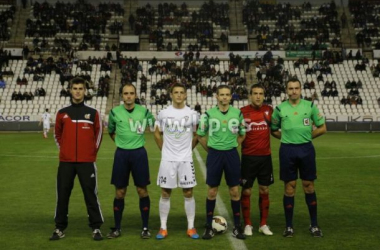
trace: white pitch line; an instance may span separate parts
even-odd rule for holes
[[[368,155],[366,156],[343,156],[327,157],[316,157],[317,160],[336,159],[352,159],[369,158],[375,158],[380,157],[380,155]]]
[[[228,223],[233,226],[232,220],[231,220],[228,212],[226,206],[221,198],[218,193],[216,201],[216,209],[219,211],[220,215],[227,219]],[[230,242],[230,244],[234,250],[248,250],[248,249],[243,240],[241,240],[234,238],[230,232],[227,232],[227,237]],[[204,162],[197,149],[195,148],[193,151],[200,166],[201,171],[203,175],[204,179],[206,179],[206,167]]]

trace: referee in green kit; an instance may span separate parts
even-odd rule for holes
[[[286,89],[289,99],[277,106],[272,115],[272,123],[271,127],[273,136],[281,140],[280,153],[279,157],[280,161],[280,179],[284,181],[285,187],[283,203],[286,221],[286,226],[283,237],[293,237],[293,221],[294,199],[296,188],[296,183],[299,173],[305,195],[305,200],[308,207],[311,222],[310,223],[309,231],[313,237],[323,237],[322,232],[317,223],[317,199],[313,181],[317,178],[315,150],[311,140],[326,133],[326,127],[324,118],[317,108],[312,102],[301,99],[301,82],[296,78],[290,78],[286,85]],[[313,125],[316,127],[314,130]]]

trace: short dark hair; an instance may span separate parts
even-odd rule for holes
[[[85,87],[83,88],[86,88],[85,79],[84,79],[80,77],[76,77],[72,79],[71,78],[70,85],[70,90],[74,84],[81,84]]]
[[[252,94],[252,90],[255,88],[260,88],[264,90],[264,94],[265,93],[265,89],[263,85],[261,84],[253,84],[250,89],[250,94]]]
[[[137,94],[137,92],[136,88],[133,84],[129,83],[127,83],[122,87],[122,91],[123,90],[125,86],[132,87],[134,88],[135,94]]]
[[[219,85],[217,88],[216,92],[217,96],[219,94],[219,90],[222,89],[229,89],[231,93],[231,88],[227,85]]]
[[[172,93],[174,88],[177,87],[183,88],[186,93],[186,89],[187,90],[185,86],[186,85],[184,85],[180,83],[177,82],[173,84],[170,89],[170,93]]]
[[[49,110],[47,107],[45,111],[48,112]]]
[[[287,89],[289,82],[298,82],[300,86],[300,88],[302,88],[301,83],[301,81],[296,77],[290,77],[286,83],[286,84],[285,88]]]

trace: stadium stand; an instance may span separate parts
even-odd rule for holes
[[[340,26],[337,17],[336,5],[333,2],[324,4],[320,6],[312,6],[310,2],[306,2],[301,6],[294,6],[289,3],[280,3],[276,5],[264,3],[260,3],[257,1],[248,1],[242,10],[243,20],[249,34],[256,33],[260,50],[266,50],[270,48],[273,50],[283,49],[290,50],[312,50],[325,49],[330,46],[330,41],[334,40],[334,44],[339,45],[340,31]]]
[[[355,30],[357,46],[360,47],[367,47],[375,49],[380,49],[379,31],[378,28],[380,22],[378,14],[380,9],[380,2],[362,1],[358,2],[350,1],[349,5],[349,9],[351,13],[353,26],[354,26]]]
[[[87,96],[87,103],[94,106],[104,114],[106,109],[108,89],[106,82],[110,78],[111,70],[105,66],[105,59],[98,61],[86,63],[82,62],[78,64],[68,62],[62,59],[56,62],[49,59],[45,61],[41,59],[40,61],[31,59],[27,60],[10,60],[9,65],[6,70],[14,72],[13,75],[5,75],[4,79],[7,84],[7,88],[0,88],[2,100],[1,105],[3,115],[13,114],[24,115],[37,115],[43,113],[45,108],[49,108],[53,114],[59,109],[69,103],[70,97],[65,90],[70,79],[75,76],[80,76],[86,79],[88,83],[88,88],[92,94]],[[21,78],[26,80],[21,84],[17,81]],[[30,93],[28,98],[26,93]],[[19,97],[14,97],[16,93]]]
[[[0,4],[0,41],[8,41],[10,38],[11,34],[10,29],[13,22],[16,9],[14,5],[4,4]]]
[[[82,50],[104,50],[108,44],[108,37],[112,34],[117,34],[122,31],[123,27],[122,21],[124,13],[124,10],[120,4],[116,3],[101,3],[96,6],[84,1],[78,1],[74,3],[63,3],[58,1],[53,5],[47,2],[39,3],[38,1],[33,4],[31,11],[31,17],[26,21],[25,44],[32,48],[38,52],[45,52],[51,49],[55,53],[58,49],[67,52],[73,49]]]
[[[247,105],[248,85],[258,82],[266,87],[266,103],[275,106],[285,99],[284,83],[289,76],[297,76],[303,83],[302,96],[314,101],[326,115],[369,115],[380,114],[380,81],[379,77],[380,67],[378,60],[372,57],[372,49],[376,49],[377,4],[350,4],[349,13],[345,29],[352,30],[353,37],[359,32],[372,38],[371,44],[358,51],[354,46],[341,49],[350,32],[342,33],[342,28],[338,19],[338,13],[342,13],[342,7],[330,3],[318,4],[306,2],[299,4],[263,4],[258,1],[242,1],[243,9],[231,8],[234,2],[173,2],[144,4],[128,8],[118,3],[88,3],[84,0],[73,3],[56,2],[34,3],[30,10],[31,15],[27,22],[23,52],[24,60],[17,58],[8,51],[0,50],[0,114],[38,115],[47,107],[53,112],[67,104],[69,97],[67,90],[68,81],[74,76],[81,76],[87,79],[90,91],[86,101],[100,110],[104,116],[110,108],[120,102],[118,94],[124,83],[132,83],[136,85],[139,97],[137,101],[151,109],[153,114],[170,104],[169,87],[175,82],[183,82],[188,88],[187,104],[194,108],[198,103],[204,111],[217,103],[214,97],[216,87],[221,84],[231,85],[233,92],[233,106],[240,107]],[[250,46],[256,46],[256,56],[244,57],[230,53],[230,58],[218,58],[218,53],[209,52],[221,37],[225,40],[232,31],[230,24],[231,10],[243,12],[243,19],[249,38]],[[118,44],[111,48],[107,41],[108,37],[124,35],[127,25],[130,32],[137,35],[148,44],[147,50],[153,53],[158,50],[167,51],[181,49],[187,51],[161,59],[124,56],[118,50],[115,57],[111,54],[95,56],[98,49],[117,50]],[[320,57],[312,53],[291,59],[279,57],[276,51],[295,50],[302,52],[310,50],[320,52]],[[89,58],[79,58],[73,48],[87,49],[95,53]],[[18,8],[8,4],[0,8],[3,12],[12,13]],[[13,19],[13,25],[18,15],[6,19]],[[36,48],[43,53],[33,53]],[[259,50],[267,51],[257,56]],[[368,17],[362,16],[370,10]],[[27,45],[32,53],[27,53]]]
[[[159,3],[156,9],[149,4],[137,10],[137,24],[135,24],[135,30],[136,34],[141,34],[139,30],[145,31],[150,30],[149,34],[150,50],[167,51],[189,50],[190,51],[207,50],[214,51],[220,49],[216,42],[221,37],[222,33],[229,34],[229,5],[226,3],[216,3],[210,1],[204,3],[199,7],[188,7],[184,2],[180,7],[173,3]]]

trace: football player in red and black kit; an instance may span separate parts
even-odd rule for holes
[[[70,83],[71,105],[65,107],[59,110],[56,116],[55,131],[55,138],[59,151],[59,164],[57,178],[57,202],[55,214],[55,230],[49,240],[58,240],[65,237],[64,231],[68,224],[68,209],[70,197],[76,175],[78,176],[84,196],[89,218],[89,225],[93,231],[93,240],[102,240],[103,238],[99,228],[103,223],[103,219],[97,194],[97,171],[95,163],[97,154],[102,140],[102,124],[101,117],[98,111],[84,103],[84,99],[86,88],[84,79],[80,78],[73,78]]]
[[[270,144],[270,123],[273,110],[271,106],[263,104],[264,98],[264,87],[258,83],[251,86],[250,94],[251,104],[241,108],[242,113],[244,117],[246,125],[246,137],[242,144],[242,157],[241,166],[242,190],[241,203],[243,216],[245,224],[244,234],[248,236],[252,236],[252,223],[250,219],[250,204],[251,190],[256,177],[259,185],[259,197],[260,223],[259,232],[265,235],[273,235],[267,224],[267,220],[269,209],[269,186],[274,183]]]

